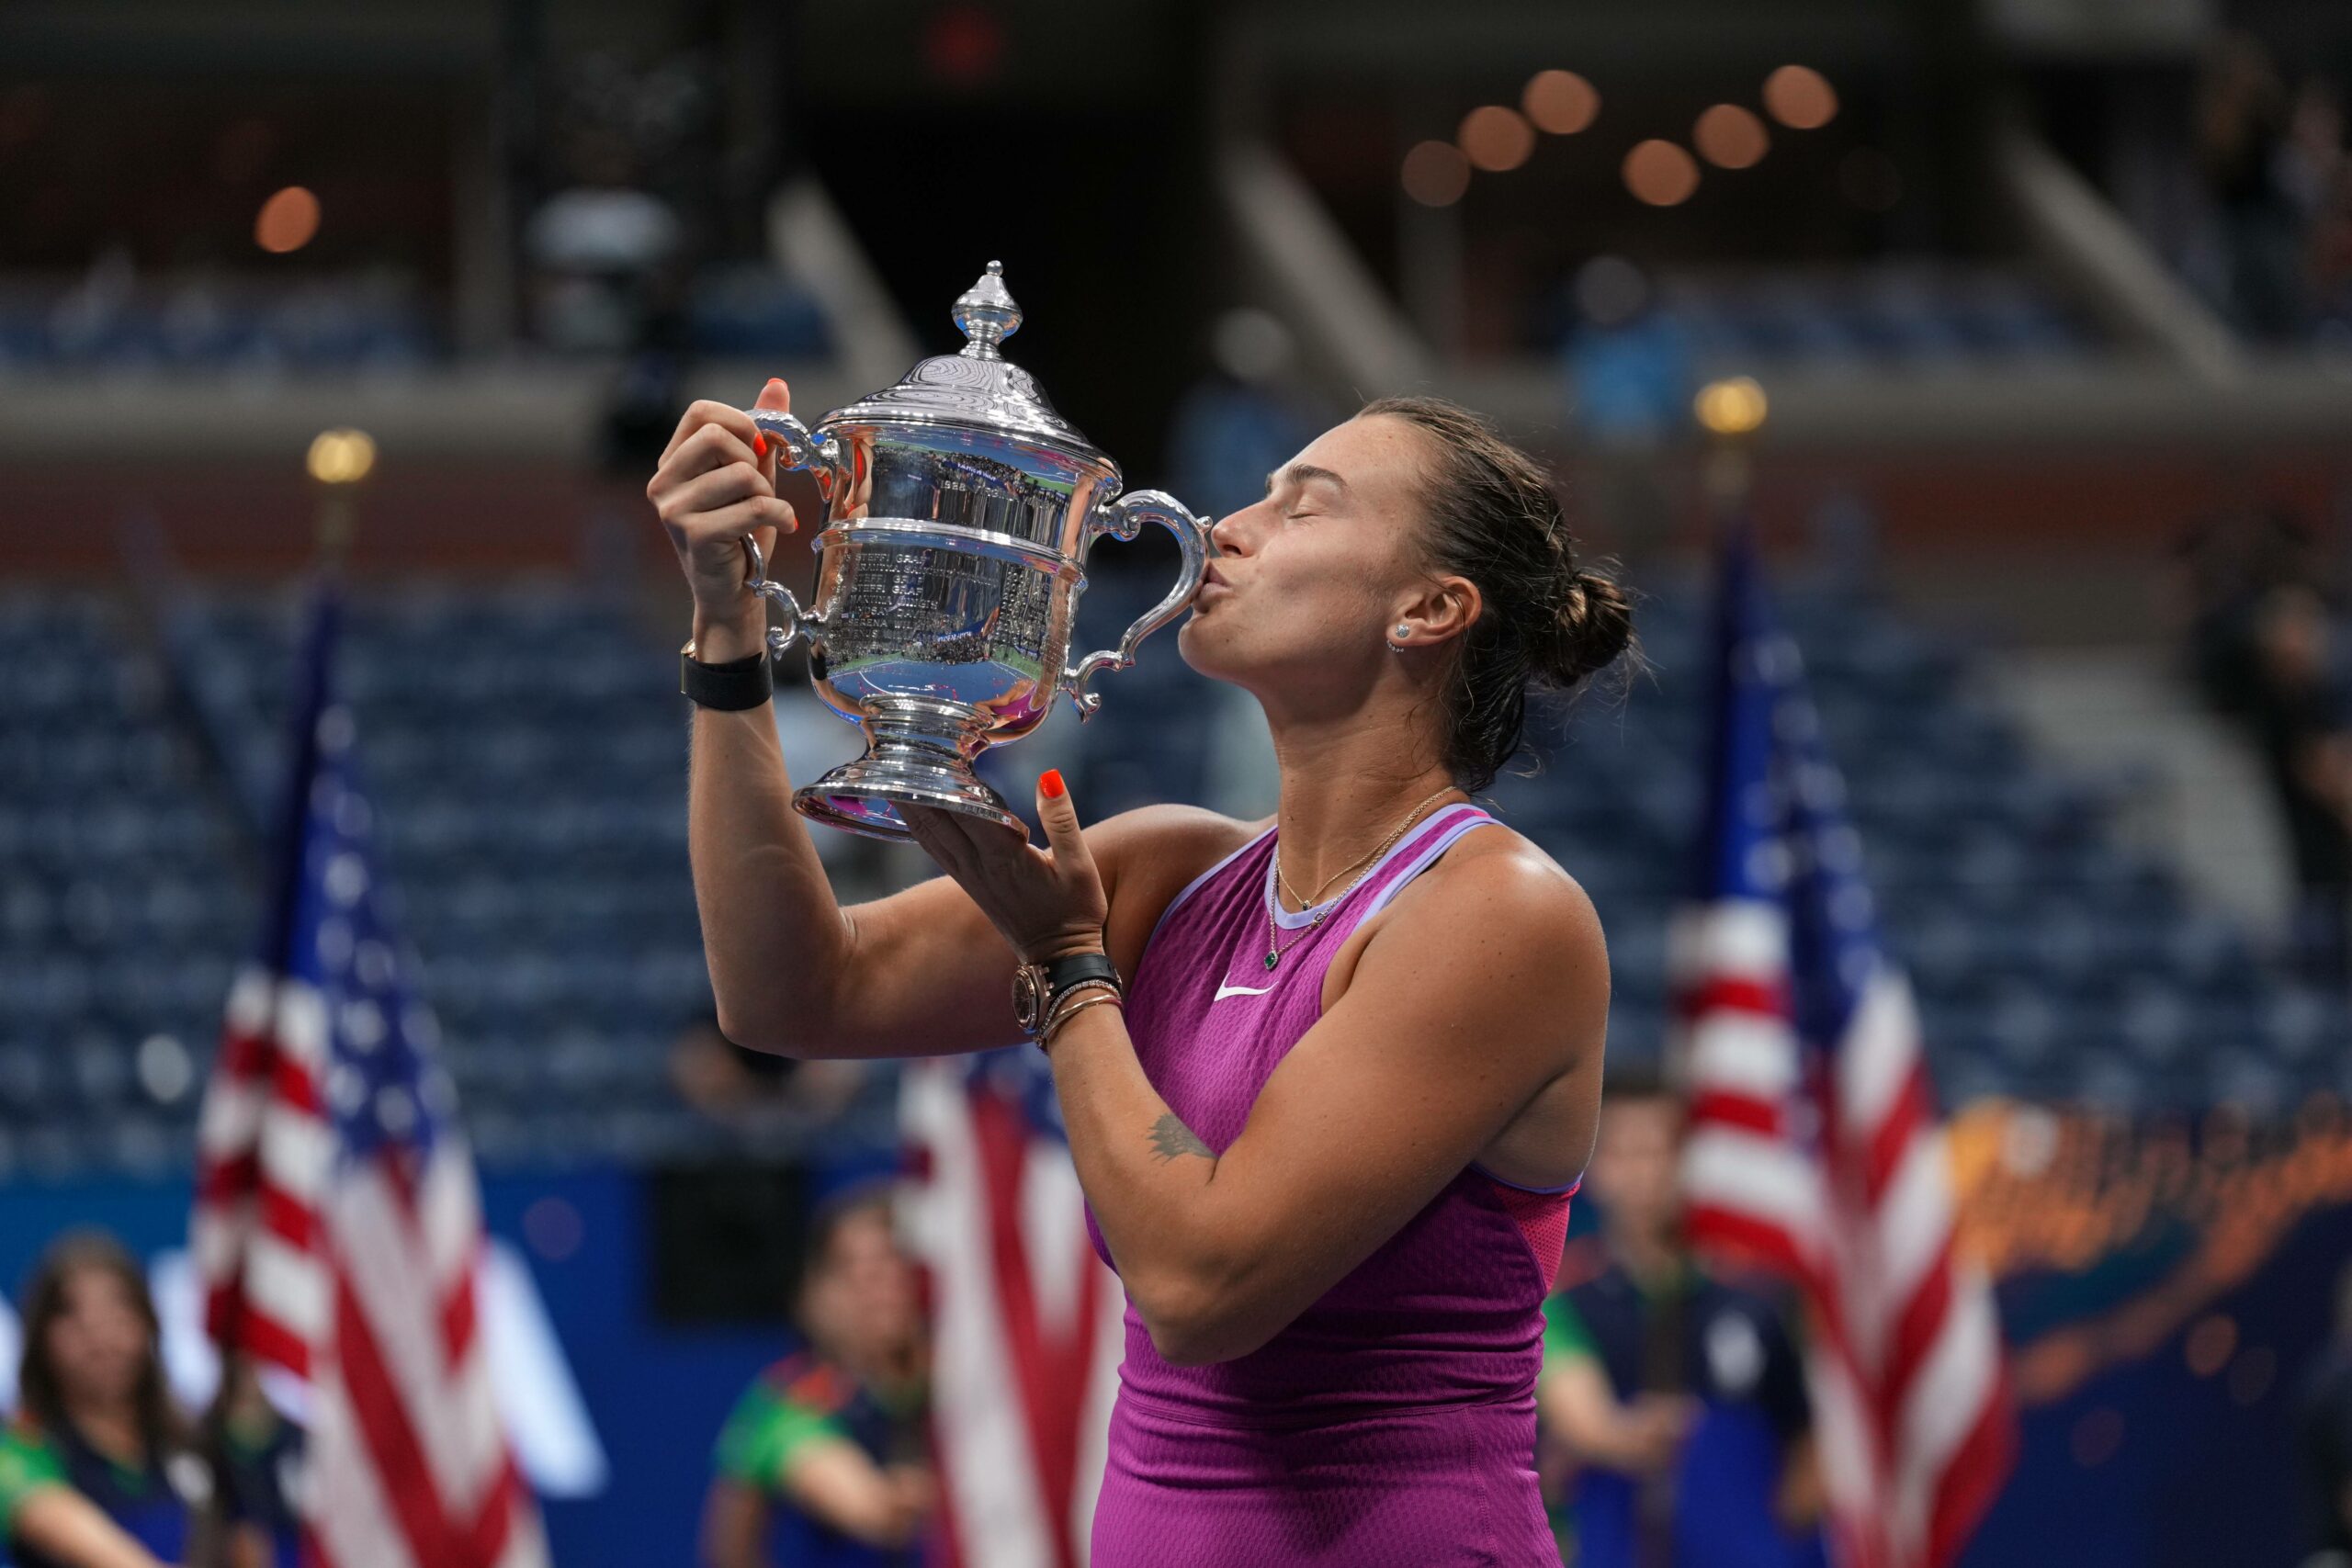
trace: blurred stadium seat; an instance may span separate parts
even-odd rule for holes
[[[343,671],[389,850],[392,887],[486,1158],[658,1153],[707,1135],[664,1080],[665,1043],[708,998],[684,846],[684,739],[667,669],[618,608],[551,581],[368,591],[356,604]],[[2269,1107],[2342,1082],[2352,1020],[2341,999],[2267,974],[2233,920],[2188,902],[2169,873],[2109,832],[2100,794],[2039,763],[1971,685],[1968,661],[1866,595],[1803,586],[1785,596],[1893,936],[1917,992],[1946,1094],[2046,1096],[2120,1110],[2192,1107],[2225,1098]],[[258,827],[275,809],[291,654],[286,601],[220,592],[187,608],[168,639],[176,689],[124,637],[121,605],[90,595],[0,601],[0,1153],[70,1165],[164,1158],[189,1140],[192,1094],[154,1101],[134,1065],[141,1042],[169,1034],[201,1059],[214,1037],[230,968],[252,936]],[[1538,719],[1566,740],[1539,769],[1497,781],[1496,805],[1585,881],[1613,936],[1616,1052],[1651,1054],[1663,1030],[1665,932],[1698,799],[1704,584],[1671,576],[1654,582],[1637,615],[1652,672]],[[1143,659],[1093,723],[1061,730],[1081,795],[1097,814],[1201,795],[1213,716],[1178,660]],[[1124,626],[1159,592],[1150,574],[1100,571],[1085,608],[1089,629]],[[240,760],[229,778],[207,756]]]

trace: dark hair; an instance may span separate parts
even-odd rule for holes
[[[1528,687],[1536,682],[1566,691],[1618,659],[1632,645],[1631,603],[1614,580],[1581,568],[1562,508],[1542,467],[1465,408],[1434,398],[1403,396],[1367,402],[1357,416],[1385,415],[1405,420],[1430,437],[1436,454],[1423,495],[1430,521],[1426,548],[1433,565],[1476,582],[1485,602],[1479,617],[1460,639],[1443,760],[1460,784],[1473,792],[1486,788],[1522,745]]]
[[[850,1184],[818,1201],[810,1212],[798,1276],[793,1289],[792,1314],[797,1321],[803,1316],[807,1293],[818,1278],[832,1267],[834,1244],[852,1224],[870,1216],[878,1216],[887,1225],[894,1222],[894,1185],[889,1178],[871,1178]]]
[[[120,1284],[145,1325],[148,1359],[133,1393],[137,1426],[151,1460],[159,1460],[184,1446],[186,1431],[166,1391],[161,1360],[159,1319],[142,1271],[125,1248],[109,1235],[86,1230],[69,1232],[53,1242],[42,1255],[25,1290],[24,1333],[19,1374],[20,1404],[40,1427],[53,1434],[63,1429],[67,1421],[64,1393],[48,1346],[51,1327],[66,1312],[68,1286],[76,1275],[90,1272],[107,1274]]]

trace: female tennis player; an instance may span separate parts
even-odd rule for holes
[[[1585,569],[1539,468],[1460,408],[1419,398],[1374,402],[1272,474],[1265,498],[1216,525],[1216,555],[1178,640],[1187,663],[1260,699],[1281,766],[1280,812],[1258,824],[1165,805],[1085,825],[1057,773],[1038,785],[1046,847],[977,818],[910,812],[919,841],[949,874],[870,904],[840,908],[791,794],[769,710],[698,708],[692,740],[690,850],[721,1025],[735,1041],[796,1056],[917,1055],[997,1047],[1029,1031],[1047,1051],[1096,1246],[1125,1286],[1126,1348],[1091,1540],[1095,1568],[1384,1568],[1556,1564],[1532,1464],[1542,1314],[1598,1111],[1609,980],[1602,932],[1587,895],[1540,850],[1469,802],[1518,749],[1530,684],[1575,685],[1626,649],[1631,615],[1617,586]],[[726,665],[759,650],[764,612],[745,589],[741,535],[794,529],[763,446],[741,411],[700,401],[686,412],[649,489],[695,592],[694,660]],[[770,382],[761,406],[789,406],[782,382]]]

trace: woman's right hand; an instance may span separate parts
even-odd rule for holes
[[[759,649],[765,615],[761,601],[746,588],[748,559],[740,540],[750,534],[770,561],[778,537],[797,528],[793,510],[775,491],[775,451],[743,411],[710,400],[697,400],[686,410],[645,492],[667,531],[694,596],[697,655],[707,662],[723,661]],[[790,395],[785,381],[775,378],[760,393],[754,407],[788,412]]]

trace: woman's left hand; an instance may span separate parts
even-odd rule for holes
[[[901,804],[899,808],[917,843],[966,890],[1025,964],[1081,953],[1104,951],[1107,897],[1058,769],[1040,778],[1036,804],[1048,845],[1041,850],[1002,825],[956,812]]]

